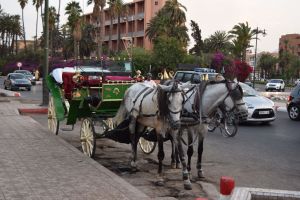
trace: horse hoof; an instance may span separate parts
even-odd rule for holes
[[[184,184],[184,189],[187,190],[192,190],[192,185],[190,181],[188,180],[189,181],[185,181]]]
[[[201,178],[205,178],[204,174],[202,170],[198,170],[198,177]]]
[[[158,186],[164,186],[165,184],[163,179],[161,178],[160,178],[154,183]]]
[[[181,169],[182,168],[181,163],[176,163],[176,167],[177,169]]]
[[[131,164],[131,168],[137,168],[137,166],[136,162],[132,161],[131,160],[130,166]]]
[[[177,167],[176,163],[171,163],[171,169],[176,169]]]

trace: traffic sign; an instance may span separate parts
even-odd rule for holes
[[[22,63],[20,62],[19,63],[18,61],[17,66],[19,69],[22,67]]]

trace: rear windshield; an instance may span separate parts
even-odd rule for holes
[[[27,71],[23,70],[25,71],[21,70],[19,71],[15,71],[15,73],[21,73],[27,75],[33,75],[28,71]]]
[[[269,83],[281,83],[282,80],[270,80]]]
[[[297,85],[291,92],[291,96],[296,97],[294,96],[299,96],[300,94],[300,85]]]
[[[23,79],[26,77],[22,74],[11,74],[10,77],[12,79]]]

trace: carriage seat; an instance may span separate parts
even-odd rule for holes
[[[75,73],[73,72],[63,72],[62,75],[63,84],[62,84],[64,91],[65,98],[70,100],[71,98],[72,100],[72,92],[75,86],[75,84],[72,80],[72,76],[73,77]]]

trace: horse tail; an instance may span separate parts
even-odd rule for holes
[[[127,91],[126,90],[123,100],[121,102],[120,106],[115,116],[116,117],[112,117],[114,118],[112,119],[115,126],[119,125],[122,122],[127,118],[129,113],[128,112],[125,105],[125,100],[127,95]]]

